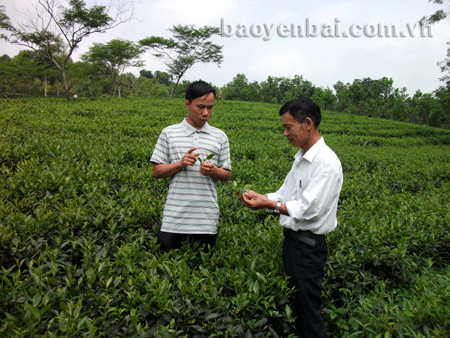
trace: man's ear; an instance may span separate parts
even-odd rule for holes
[[[306,117],[303,122],[304,123],[305,123],[307,127],[312,129],[315,128],[315,124],[314,123],[310,117]]]
[[[185,102],[185,106],[189,111],[190,107],[190,103],[188,99],[186,99]]]

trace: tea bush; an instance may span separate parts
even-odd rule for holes
[[[217,246],[207,254],[195,243],[187,242],[181,249],[166,253],[160,253],[156,240],[169,181],[152,178],[150,158],[159,133],[167,125],[180,122],[186,115],[183,100],[129,99],[67,101],[52,99],[1,100],[0,137],[0,335],[8,337],[289,337],[293,320],[290,304],[291,293],[283,271],[280,248],[282,233],[277,218],[262,211],[252,211],[241,206],[235,194],[237,188],[251,188],[262,193],[273,192],[279,188],[291,166],[295,152],[282,135],[277,105],[217,100],[210,123],[226,132],[230,141],[233,171],[231,182],[219,182],[218,191],[221,213]],[[327,236],[329,247],[328,271],[324,284],[323,307],[330,337],[443,337],[450,335],[449,304],[449,260],[450,131],[441,129],[324,111],[321,133],[340,158],[344,169],[344,184],[339,203],[337,230]]]

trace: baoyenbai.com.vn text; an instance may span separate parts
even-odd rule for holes
[[[420,25],[419,23],[402,25],[394,24],[360,24],[354,23],[348,26],[344,29],[340,20],[336,18],[333,24],[315,24],[310,19],[306,18],[303,23],[279,24],[270,23],[232,24],[222,18],[220,24],[220,33],[221,37],[260,38],[265,41],[269,41],[275,36],[283,38],[312,38],[316,37],[331,38],[358,38],[362,37],[373,38],[377,37],[380,38],[433,37],[430,25]]]

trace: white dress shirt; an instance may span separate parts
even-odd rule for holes
[[[316,234],[325,234],[333,231],[337,225],[337,206],[340,192],[342,187],[343,179],[342,167],[339,159],[333,151],[325,143],[322,136],[304,155],[301,149],[296,153],[293,165],[281,188],[275,193],[266,194],[268,198],[273,201],[285,203],[289,216],[280,215],[280,225],[295,231],[302,230],[309,230]]]

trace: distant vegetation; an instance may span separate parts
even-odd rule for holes
[[[217,184],[221,213],[217,245],[209,254],[202,254],[192,243],[163,255],[155,244],[169,181],[153,179],[149,161],[158,136],[164,126],[181,121],[186,115],[182,99],[126,98],[71,101],[52,98],[0,99],[0,337],[288,337],[293,320],[289,298],[291,294],[282,268],[280,242],[283,236],[277,217],[264,211],[250,211],[239,204],[235,190],[245,186],[263,193],[273,192],[281,185],[296,152],[283,137],[278,114],[279,104],[218,100],[210,123],[224,130],[230,139],[232,162],[232,180]],[[341,159],[344,171],[344,183],[339,203],[337,231],[327,236],[330,251],[324,288],[324,314],[330,337],[450,337],[448,309],[450,302],[450,210],[447,203],[450,192],[450,130],[324,110],[320,132]],[[388,114],[391,102],[388,94],[382,110],[374,109],[369,98],[362,96],[357,105],[344,105],[342,98],[328,106],[354,112],[360,108],[365,115]],[[342,85],[338,92],[352,93],[353,85]],[[165,88],[155,79],[144,78],[157,88]],[[221,96],[228,95],[224,87]]]
[[[217,90],[219,99],[273,103],[281,103],[298,96],[312,97],[322,108],[341,112],[427,125],[437,127],[450,128],[450,90],[443,86],[431,93],[416,92],[411,98],[406,92],[406,88],[399,89],[394,87],[393,80],[389,78],[373,79],[368,78],[356,79],[351,83],[338,82],[331,88],[318,87],[297,74],[290,78],[269,76],[266,81],[250,82],[244,74],[237,74],[230,82]],[[166,98],[173,92],[174,97],[183,97],[187,81],[181,81],[175,89],[176,84],[169,73],[142,69],[139,77],[129,73],[111,74],[117,71],[100,62],[69,62],[67,68],[68,79],[71,90],[77,97],[94,98],[119,96],[124,97],[141,97]],[[60,78],[60,73],[54,66],[31,51],[26,50],[11,58],[5,54],[0,59],[0,93],[3,98],[29,97],[65,97],[65,91]]]
[[[15,10],[7,12],[4,5],[0,5],[0,39],[25,48],[12,58],[6,54],[0,57],[0,98],[66,96],[69,101],[74,97],[150,97],[155,98],[182,97],[187,82],[181,80],[187,71],[196,63],[215,63],[219,66],[223,61],[222,46],[213,44],[210,38],[220,33],[219,27],[207,26],[197,28],[193,25],[175,25],[168,30],[173,37],[149,36],[136,42],[120,39],[114,39],[106,43],[94,43],[85,54],[81,55],[82,62],[72,62],[73,53],[84,39],[94,34],[106,32],[112,28],[132,19],[134,15],[134,3],[127,0],[107,1],[106,5],[88,7],[83,0],[70,0],[65,8],[52,0],[43,0],[31,6],[39,20]],[[444,75],[440,80],[444,83],[432,93],[423,93],[419,90],[411,97],[406,93],[408,88],[394,88],[392,79],[384,77],[380,79],[362,78],[345,84],[340,81],[333,85],[333,89],[318,87],[303,78],[301,74],[292,74],[293,78],[269,76],[266,81],[249,83],[245,74],[237,74],[231,82],[218,89],[220,99],[272,103],[281,103],[300,95],[313,98],[323,109],[439,127],[450,128],[450,47],[445,59],[438,64]],[[144,68],[144,61],[139,58],[148,50],[152,56],[166,60],[167,72],[157,72],[141,69],[139,77],[123,71],[132,67]],[[442,0],[429,0],[441,6],[435,13],[420,20],[421,25],[433,24],[445,19],[450,13],[447,2]]]

